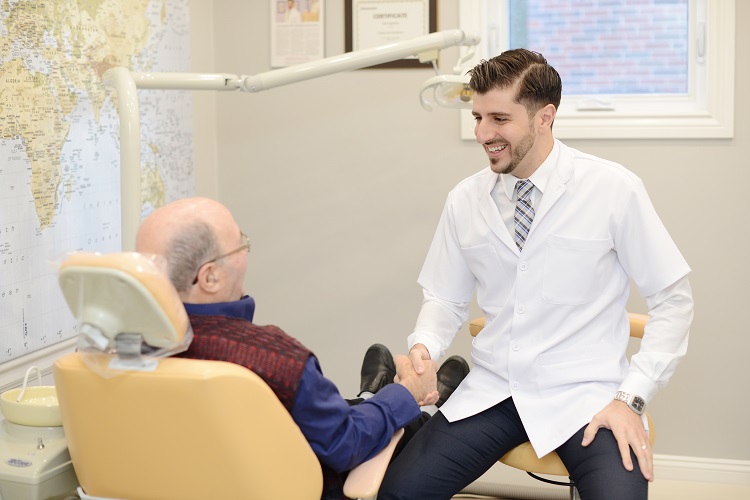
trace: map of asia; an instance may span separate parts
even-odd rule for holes
[[[136,71],[190,71],[189,8],[187,0],[0,0],[0,364],[76,336],[76,321],[63,299],[57,283],[57,266],[67,252],[79,250],[109,252],[121,249],[120,210],[119,123],[116,92],[101,81],[105,70],[120,66]],[[141,124],[141,182],[144,214],[166,202],[194,193],[191,103],[190,93],[177,91],[138,90]]]

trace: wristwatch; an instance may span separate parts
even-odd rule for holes
[[[637,414],[642,415],[645,409],[646,404],[644,399],[639,396],[630,394],[622,391],[618,391],[613,398],[616,400],[621,401],[627,404],[629,408]]]

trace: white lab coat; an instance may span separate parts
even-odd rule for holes
[[[447,349],[463,319],[475,291],[487,325],[473,341],[471,358],[474,366],[469,375],[441,409],[449,422],[474,415],[512,396],[536,452],[541,457],[564,442],[610,402],[616,391],[624,386],[648,400],[669,378],[687,346],[687,327],[663,330],[656,341],[643,340],[638,361],[631,370],[626,357],[629,329],[626,308],[631,279],[643,297],[658,293],[687,275],[690,269],[656,214],[640,179],[619,165],[580,152],[555,141],[560,154],[549,177],[522,254],[518,249],[490,194],[499,176],[487,168],[461,182],[449,195],[419,279],[427,298],[409,345],[424,343],[435,360]],[[444,327],[452,309],[461,309],[451,327]]]

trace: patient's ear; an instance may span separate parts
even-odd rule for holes
[[[215,263],[208,263],[201,267],[198,273],[196,286],[197,284],[202,292],[209,294],[216,293],[220,288],[218,275],[217,271],[217,267]]]

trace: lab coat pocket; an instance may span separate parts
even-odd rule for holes
[[[471,358],[473,363],[477,365],[483,366],[487,368],[492,368],[494,361],[493,355],[492,351],[479,347],[475,337],[472,341],[472,345]]]
[[[477,281],[476,291],[478,304],[484,308],[503,307],[513,286],[513,278],[505,269],[492,242],[476,246],[465,247],[461,249],[466,262]]]
[[[609,239],[592,239],[574,238],[557,235],[550,235],[547,240],[544,270],[544,278],[542,290],[542,297],[547,303],[566,305],[575,305],[588,303],[595,299],[602,291],[605,279],[612,274],[609,271],[612,257],[610,253],[613,248],[613,241]]]

